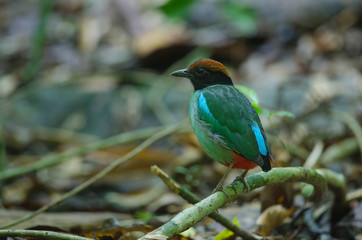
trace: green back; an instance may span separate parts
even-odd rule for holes
[[[259,118],[254,108],[245,95],[244,95],[232,86],[224,85],[217,85],[208,87],[194,93],[197,95],[203,94],[207,104],[207,108],[199,105],[198,97],[194,97],[193,104],[198,104],[198,117],[202,120],[209,131],[221,137],[226,146],[227,147],[243,156],[247,159],[259,165],[263,165],[263,161],[259,153],[258,145],[256,140],[255,135],[250,126],[253,125],[259,126],[265,140],[269,154],[271,152],[270,147],[267,141]]]

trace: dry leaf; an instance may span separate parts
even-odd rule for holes
[[[131,227],[127,228],[119,226],[112,226],[99,229],[95,231],[93,230],[90,231],[82,234],[82,236],[94,239],[101,239],[105,237],[107,237],[111,239],[118,239],[118,238],[127,234],[126,236],[133,237],[138,234],[138,236],[142,233],[147,233],[154,229],[153,227],[146,225],[136,225]],[[122,239],[126,239],[128,238],[124,238]],[[134,238],[129,238],[132,239]]]
[[[292,208],[288,209],[285,208],[281,205],[273,205],[265,210],[259,217],[256,222],[258,227],[259,234],[262,236],[267,236],[271,234],[274,230],[276,228],[288,217],[292,215],[295,212],[296,208]]]
[[[262,212],[271,206],[278,204],[280,204],[285,207],[288,208],[292,206],[294,198],[293,183],[285,183],[287,184],[277,185],[267,185],[261,193],[260,197],[261,203],[261,210]]]

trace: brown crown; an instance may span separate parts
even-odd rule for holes
[[[219,62],[211,59],[205,58],[201,58],[203,59],[200,59],[191,64],[188,68],[188,70],[191,70],[195,68],[196,67],[203,67],[206,69],[208,69],[215,72],[221,72],[225,74],[226,76],[230,77],[230,76],[225,67]]]

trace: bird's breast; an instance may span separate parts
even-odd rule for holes
[[[232,151],[226,145],[221,136],[216,134],[212,133],[207,124],[200,118],[199,113],[199,109],[202,107],[207,107],[207,105],[200,105],[199,102],[200,95],[202,96],[200,92],[196,91],[193,95],[190,102],[190,119],[192,127],[197,138],[201,146],[208,155],[213,159],[223,164],[227,164],[233,162],[233,156]]]

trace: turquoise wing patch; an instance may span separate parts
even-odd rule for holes
[[[206,99],[204,96],[204,95],[201,91],[198,101],[199,108],[203,111],[208,115],[212,117],[214,117],[210,111],[210,110],[207,104]]]
[[[259,151],[262,155],[266,156],[268,152],[267,150],[265,141],[260,129],[258,126],[252,125],[251,127],[255,135],[258,146]]]

